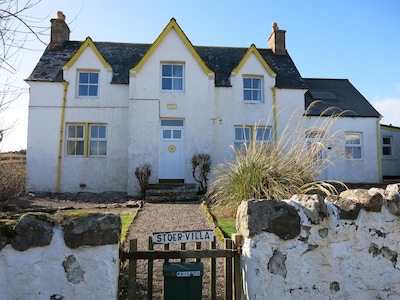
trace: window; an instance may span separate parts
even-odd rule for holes
[[[345,152],[347,157],[349,158],[356,159],[360,159],[362,158],[361,151],[361,133],[346,133],[345,136]]]
[[[162,90],[166,90],[183,91],[184,79],[184,74],[183,65],[179,64],[162,64]]]
[[[97,97],[98,95],[99,83],[99,73],[97,72],[79,72],[78,75],[79,79],[78,92],[78,96],[83,97]]]
[[[313,158],[313,161],[315,165],[322,165],[323,163],[323,155],[324,155],[323,151],[325,147],[322,143],[323,140],[325,135],[325,132],[320,130],[309,130],[306,132],[307,146],[308,150],[310,154]]]
[[[262,99],[262,82],[261,78],[257,78],[249,77],[247,78],[243,78],[243,96],[244,101],[261,101]]]
[[[82,156],[84,155],[84,125],[80,125],[70,124],[72,125],[67,125],[67,155],[71,155]]]
[[[250,141],[255,140],[253,141],[260,142],[268,142],[270,139],[271,129],[270,127],[250,126],[238,126],[234,128],[235,132],[235,140],[234,142],[235,148],[239,149],[244,146],[245,143],[248,147],[250,142]]]
[[[382,139],[382,155],[385,156],[391,156],[392,154],[392,137],[390,136],[383,136]]]
[[[107,156],[107,126],[102,124],[67,124],[66,155],[71,156],[92,156],[90,157],[99,156]]]
[[[92,156],[105,156],[107,153],[107,139],[106,141],[107,133],[107,129],[105,125],[90,125],[90,134],[89,151],[89,155]]]

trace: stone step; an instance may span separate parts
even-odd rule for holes
[[[183,202],[194,201],[198,200],[197,188],[195,184],[168,184],[162,183],[164,184],[153,184],[149,185],[148,189],[146,189],[146,197],[145,201],[154,203],[157,202]]]

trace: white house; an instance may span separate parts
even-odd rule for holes
[[[65,192],[94,191],[122,191],[132,195],[138,193],[138,183],[133,173],[136,167],[149,162],[153,169],[151,182],[177,182],[192,183],[191,158],[197,152],[210,153],[214,166],[233,157],[231,146],[252,138],[274,141],[283,131],[290,117],[305,118],[311,124],[324,109],[323,104],[304,114],[305,109],[312,100],[319,100],[347,111],[335,124],[335,130],[341,130],[343,142],[339,145],[348,155],[320,176],[324,179],[335,179],[347,182],[377,182],[381,180],[379,123],[380,115],[360,93],[347,80],[302,78],[285,47],[285,31],[274,27],[268,41],[268,48],[257,48],[254,44],[247,48],[202,46],[193,46],[175,20],[171,20],[153,44],[95,42],[89,37],[84,41],[69,41],[70,32],[61,12],[57,19],[52,19],[51,40],[37,65],[27,80],[30,90],[27,160],[27,189],[33,191]],[[251,128],[259,123],[257,133],[252,137]]]
[[[381,124],[381,130],[382,162],[382,175],[383,179],[391,180],[400,178],[400,127],[396,127],[391,125],[385,125]]]

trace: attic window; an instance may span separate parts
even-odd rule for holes
[[[162,64],[162,90],[179,91],[183,91],[184,81],[184,69],[182,64]]]
[[[79,72],[78,75],[79,82],[78,87],[78,96],[81,97],[97,97],[98,95],[99,83],[99,73],[97,72]]]
[[[322,91],[310,90],[310,92],[312,96],[315,100],[337,100],[337,98],[333,92],[327,91]]]
[[[263,94],[262,85],[262,78],[258,77],[244,77],[243,80],[243,100],[246,101],[262,101]]]

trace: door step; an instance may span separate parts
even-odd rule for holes
[[[166,183],[160,183],[158,184],[150,184],[146,190],[145,202],[155,203],[160,202],[189,202],[196,201],[199,199],[197,191],[197,188],[196,184]]]

